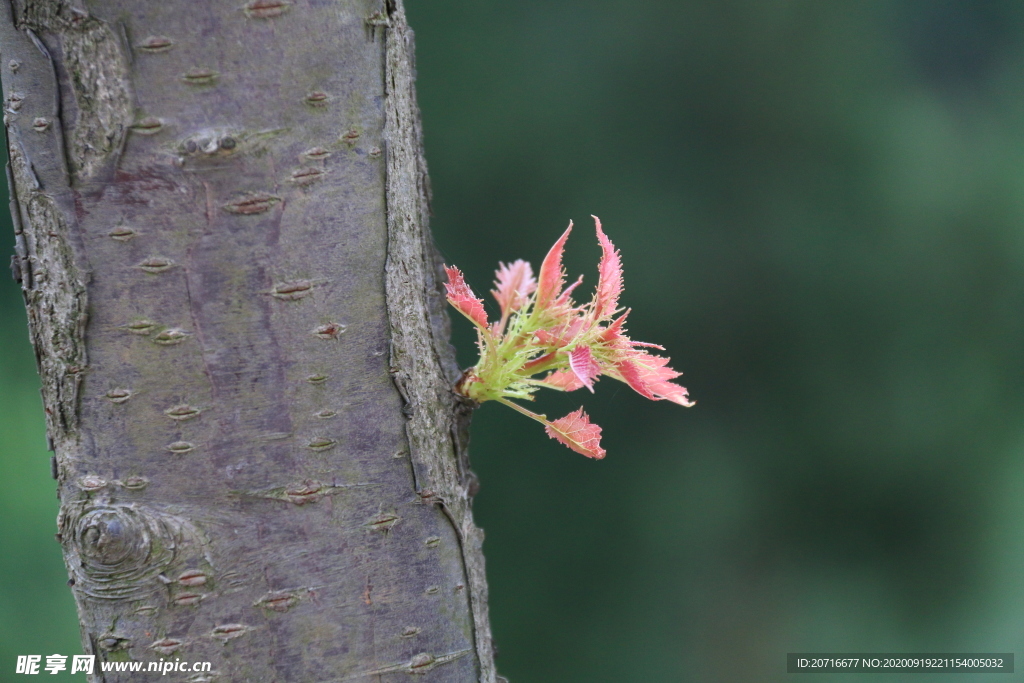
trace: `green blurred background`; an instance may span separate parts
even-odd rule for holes
[[[585,404],[605,432],[606,461],[588,461],[546,438],[539,426],[500,406],[486,405],[473,420],[473,464],[483,483],[475,511],[488,536],[486,548],[499,669],[514,682],[786,681],[785,654],[792,651],[1015,652],[1024,656],[1024,4],[1010,0],[701,0],[547,0],[406,0],[417,38],[419,87],[434,194],[433,232],[448,262],[460,266],[478,292],[487,291],[498,260],[540,259],[571,217],[578,227],[568,245],[567,268],[593,286],[598,251],[589,214],[597,214],[624,257],[631,334],[665,345],[698,407],[649,402],[611,379],[599,382],[596,395],[545,396],[537,407],[555,416]],[[58,546],[52,539],[56,509],[33,364],[19,291],[8,279],[0,287],[0,637],[0,680],[11,678],[15,653],[78,653],[77,627]],[[463,365],[474,360],[469,325],[457,320],[456,339]],[[850,674],[800,676],[807,681],[879,680]],[[993,680],[987,675],[956,675],[956,681]],[[913,681],[952,680],[949,676],[914,675]],[[0,243],[14,243],[7,224]]]

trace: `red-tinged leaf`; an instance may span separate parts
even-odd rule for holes
[[[564,324],[548,329],[541,329],[536,332],[535,336],[540,343],[545,346],[557,348],[562,348],[570,344],[582,330],[587,322],[578,317],[572,317]]]
[[[501,308],[502,315],[521,308],[536,288],[537,284],[534,278],[531,265],[527,262],[520,259],[508,265],[499,262],[499,268],[496,272],[495,290],[490,291],[498,302]]]
[[[554,308],[561,308],[565,307],[569,309],[566,313],[570,314],[575,312],[572,308],[572,303],[571,294],[583,281],[583,277],[581,274],[576,281],[563,290],[554,303]]]
[[[595,221],[597,237],[602,249],[602,257],[599,264],[599,278],[594,301],[594,313],[595,319],[599,320],[609,317],[614,314],[618,306],[618,300],[623,288],[622,270],[620,253],[605,234],[602,229],[600,221],[596,216],[592,216]]]
[[[629,344],[634,347],[638,347],[653,348],[664,351],[665,347],[661,345],[653,343],[642,342],[636,341],[630,341]]]
[[[465,281],[463,275],[458,268],[445,266],[448,281],[445,286],[449,303],[476,324],[481,327],[486,327],[488,323],[482,300],[477,298]]]
[[[549,437],[557,440],[576,452],[594,459],[603,459],[607,452],[600,447],[601,427],[590,422],[586,413],[581,408],[546,425],[545,430]]]
[[[569,355],[570,367],[571,371],[587,389],[594,394],[593,384],[596,379],[601,373],[601,368],[593,357],[589,347],[581,344],[571,351]]]
[[[562,369],[555,371],[542,380],[543,383],[553,388],[568,392],[574,391],[583,387],[584,385],[572,371]]]
[[[682,374],[667,366],[670,359],[640,351],[634,351],[615,365],[615,370],[628,385],[642,395],[652,400],[668,400],[687,407],[695,405],[689,398],[687,389],[670,381]]]
[[[561,291],[565,280],[565,273],[562,264],[562,256],[565,244],[574,224],[570,221],[568,228],[550,249],[542,263],[538,276],[537,299],[537,306],[542,309],[547,308]]]
[[[535,332],[536,339],[544,346],[559,346],[559,337],[552,331],[542,329]]]
[[[623,325],[631,309],[628,309],[610,325],[602,330],[600,337],[601,341],[608,342],[619,340],[629,341],[624,335]]]
[[[551,361],[555,355],[555,352],[549,352],[524,364],[522,369],[526,376],[538,371],[534,369]]]
[[[611,347],[623,350],[630,349],[633,347],[640,347],[653,348],[661,350],[666,350],[662,345],[652,343],[633,341],[627,338],[623,327],[625,320],[632,309],[627,309],[624,313],[607,327],[600,330],[600,334],[598,338],[603,342],[613,343]]]

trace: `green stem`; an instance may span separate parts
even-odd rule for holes
[[[532,412],[513,402],[503,398],[496,398],[497,401],[521,413],[526,416],[539,422],[546,426],[550,424],[546,419],[546,416],[537,414]]]

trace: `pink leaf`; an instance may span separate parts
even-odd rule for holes
[[[560,341],[560,337],[553,332],[545,329],[541,329],[534,333],[536,338],[543,346],[561,346]]]
[[[594,393],[593,385],[594,381],[601,373],[601,368],[593,357],[589,347],[581,344],[571,351],[569,355],[570,367],[573,373],[586,388],[592,393]]]
[[[642,347],[655,348],[661,350],[666,350],[663,346],[658,344],[643,342],[629,340],[625,335],[624,324],[626,318],[632,309],[627,309],[622,315],[605,328],[600,328],[599,340],[614,343],[614,348],[624,349],[635,347]]]
[[[642,342],[636,341],[631,341],[628,343],[634,347],[640,347],[653,348],[664,351],[665,347],[661,345],[653,343]]]
[[[562,311],[563,314],[571,314],[580,309],[572,309],[572,303],[571,294],[583,281],[583,277],[581,274],[576,281],[564,289],[554,303],[554,308],[568,308],[568,311]]]
[[[550,329],[544,329],[538,330],[535,334],[536,338],[542,345],[550,347],[561,348],[570,344],[583,329],[585,325],[585,321],[578,317],[572,317],[564,324],[558,325]]]
[[[597,236],[602,249],[602,257],[599,264],[599,279],[594,301],[594,313],[595,319],[599,320],[613,315],[618,306],[618,299],[623,289],[623,283],[621,261],[620,255],[602,229],[600,221],[596,216],[592,216],[595,221]]]
[[[555,357],[555,352],[550,352],[529,361],[523,365],[523,371],[525,375],[529,375],[539,371],[536,368],[550,362]]]
[[[624,335],[623,325],[631,310],[632,309],[628,309],[609,326],[601,331],[600,340],[607,342],[611,342],[619,340],[629,341]]]
[[[564,284],[565,274],[562,264],[562,256],[565,243],[574,224],[570,221],[568,228],[551,248],[542,263],[539,273],[537,293],[537,307],[542,308],[548,307],[560,292]]]
[[[568,392],[574,391],[585,386],[573,372],[566,370],[556,370],[541,381],[548,386]]]
[[[615,369],[629,386],[642,395],[652,400],[668,400],[687,407],[695,405],[689,398],[687,389],[671,381],[682,374],[668,367],[669,358],[649,354],[643,351],[634,350],[625,358],[616,364]]]
[[[601,427],[591,423],[586,413],[581,408],[546,425],[545,429],[549,437],[557,440],[576,452],[595,459],[603,459],[607,452],[600,447]]]
[[[477,298],[465,281],[463,275],[458,268],[445,266],[448,281],[445,286],[449,303],[481,328],[487,326],[487,319],[482,300]]]
[[[520,308],[524,305],[528,297],[537,287],[530,263],[520,259],[509,265],[499,262],[499,268],[496,272],[495,290],[490,291],[501,307],[502,315]]]

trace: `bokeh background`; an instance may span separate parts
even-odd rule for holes
[[[1024,5],[1014,0],[651,0],[406,0],[417,38],[419,87],[434,194],[433,232],[447,260],[461,267],[478,292],[487,291],[498,260],[540,259],[571,217],[578,226],[568,246],[567,269],[593,287],[598,251],[589,214],[597,214],[624,257],[631,334],[666,346],[698,406],[651,403],[609,378],[599,382],[596,395],[544,396],[538,407],[554,416],[585,405],[605,431],[606,461],[588,461],[548,439],[539,426],[500,406],[485,405],[474,418],[472,454],[482,485],[475,512],[485,531],[499,669],[515,683],[786,681],[785,654],[792,651],[1015,652],[1024,656]],[[52,539],[56,510],[32,356],[19,292],[5,277],[0,291],[0,680],[11,678],[15,653],[79,653],[77,629],[58,546]],[[456,340],[465,366],[474,360],[468,324],[456,320]],[[804,675],[806,681],[879,680],[863,675]],[[0,244],[14,244],[6,222]]]

